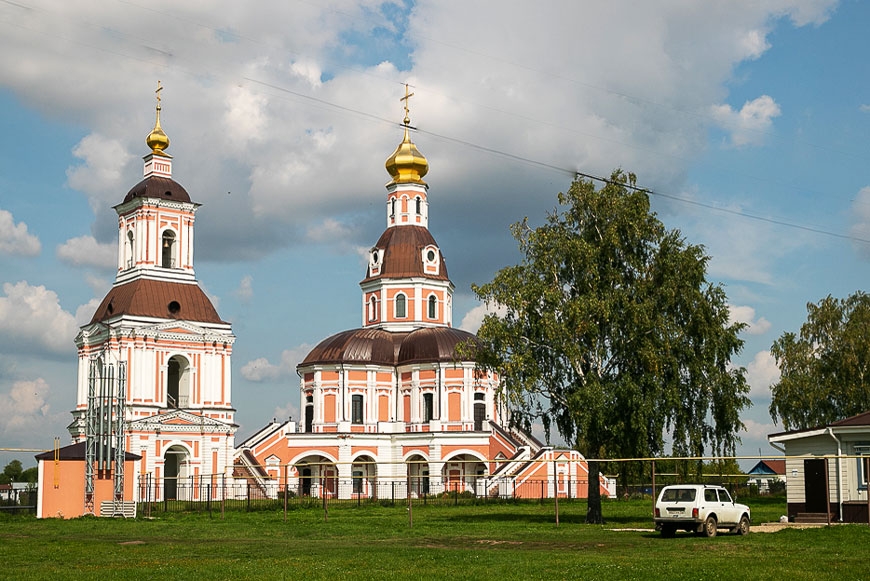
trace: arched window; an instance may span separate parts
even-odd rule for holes
[[[474,419],[474,431],[482,431],[484,422],[486,419],[486,405],[484,401],[486,395],[482,393],[474,393],[474,400],[475,400],[473,409]]]
[[[437,297],[434,295],[430,295],[428,299],[428,319],[437,319]]]
[[[368,316],[369,321],[376,321],[378,318],[378,303],[376,297],[372,296],[369,301],[368,310],[369,311]]]
[[[405,295],[400,293],[395,298],[395,318],[405,318],[407,315],[406,303],[406,299]]]
[[[127,268],[132,268],[134,261],[134,235],[132,230],[128,230],[127,235]]]
[[[390,215],[391,217],[395,217],[396,211],[396,199],[392,197],[391,204],[391,208]]]
[[[421,210],[422,202],[420,196],[416,197],[416,214],[419,215],[421,214]]]
[[[162,243],[161,266],[164,268],[175,268],[175,235],[172,231],[168,230],[163,233],[162,239]]]

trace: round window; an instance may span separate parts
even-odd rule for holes
[[[377,264],[379,259],[379,253],[376,251],[375,250],[372,254],[372,262],[375,264]]]
[[[434,262],[436,257],[436,253],[432,250],[430,249],[427,253],[427,260],[430,262]]]

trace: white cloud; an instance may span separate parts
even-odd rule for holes
[[[857,239],[853,243],[853,247],[858,255],[867,260],[870,260],[870,185],[861,189],[856,196],[852,204],[850,215],[851,222],[850,231],[850,235]]]
[[[769,387],[779,381],[780,377],[780,373],[775,359],[770,352],[765,350],[757,353],[753,359],[747,366],[747,380],[751,388],[750,397],[755,400],[770,400],[771,395]]]
[[[19,432],[39,423],[40,419],[48,415],[50,407],[47,402],[50,391],[49,385],[42,377],[32,381],[17,381],[13,383],[8,393],[0,393],[0,433],[7,434],[14,432]]]
[[[422,133],[416,140],[431,162],[432,196],[460,196],[473,191],[462,227],[485,207],[490,220],[474,222],[482,237],[498,237],[508,222],[540,208],[540,197],[566,186],[563,175],[534,170],[456,143],[464,141],[567,168],[606,174],[616,166],[631,168],[647,185],[663,187],[682,183],[688,166],[706,146],[710,107],[725,102],[735,66],[764,52],[770,45],[769,31],[784,17],[799,25],[823,22],[834,3],[787,0],[765,3],[743,0],[727,3],[545,3],[506,2],[497,12],[485,3],[444,3],[425,0],[396,8],[391,2],[338,0],[327,5],[263,2],[256,12],[241,10],[239,3],[217,0],[205,7],[151,11],[135,3],[119,3],[110,10],[82,0],[58,3],[36,0],[37,11],[5,4],[7,20],[17,22],[0,39],[0,82],[31,107],[75,122],[91,131],[73,150],[82,163],[69,169],[68,185],[86,194],[97,217],[96,240],[107,240],[117,227],[109,210],[141,175],[134,161],[147,152],[143,142],[154,121],[154,80],[163,79],[161,124],[173,142],[174,175],[209,212],[209,220],[196,224],[200,256],[243,258],[262,256],[282,246],[330,238],[330,243],[347,253],[364,242],[358,219],[381,214],[372,208],[386,179],[382,161],[401,139],[400,83],[413,82],[412,124],[458,141],[444,141]],[[779,109],[770,97],[762,97],[735,111],[723,104],[719,114],[736,144],[753,142]],[[471,269],[460,255],[451,264],[451,274]],[[16,56],[19,46],[29,46],[26,63]],[[577,35],[577,22],[596,22]],[[94,34],[94,23],[114,34]],[[504,196],[508,189],[532,194]]]
[[[763,95],[752,101],[747,101],[739,111],[732,109],[730,105],[724,104],[711,106],[711,114],[721,128],[729,132],[731,144],[735,146],[756,145],[762,143],[772,125],[772,119],[782,114],[779,106],[769,95]]]
[[[729,305],[729,324],[736,322],[744,323],[749,327],[744,331],[751,335],[760,335],[765,333],[770,329],[771,325],[769,321],[763,317],[756,318],[756,313],[755,309],[749,306],[739,306]]]
[[[862,104],[859,106],[859,110],[863,112],[870,112],[870,104]]]
[[[74,318],[76,326],[80,327],[90,322],[91,319],[96,311],[102,300],[99,298],[92,298],[89,302],[79,306],[76,310]]]
[[[41,249],[39,238],[29,233],[27,225],[23,222],[15,223],[13,216],[10,212],[0,209],[0,254],[27,256],[35,256],[39,254]]]
[[[57,294],[41,286],[32,286],[24,281],[16,283],[3,283],[4,296],[0,296],[0,349],[11,352],[24,352],[35,349],[57,354],[69,355],[73,350],[72,342],[77,330],[76,320],[72,315],[62,309],[59,303]]]
[[[67,169],[67,180],[70,187],[86,194],[94,212],[101,212],[120,202],[131,185],[130,174],[126,172],[127,165],[133,158],[120,140],[97,133],[92,133],[82,138],[71,153],[85,163]]]
[[[771,422],[758,421],[750,418],[742,418],[744,425],[744,430],[738,434],[741,439],[743,447],[747,450],[751,451],[749,455],[753,455],[757,452],[761,456],[770,457],[773,450],[767,439],[768,435],[781,431],[776,425]]]
[[[248,302],[253,296],[252,277],[249,275],[245,275],[241,280],[238,288],[233,293],[237,298],[244,302]]]
[[[249,381],[256,382],[264,382],[294,375],[296,367],[312,349],[311,345],[303,344],[292,349],[284,350],[281,355],[281,359],[279,363],[275,364],[270,363],[267,358],[260,358],[250,361],[243,366],[241,370],[242,376]]]
[[[297,422],[302,420],[298,405],[288,401],[284,406],[275,406],[273,417],[278,421],[282,421],[289,418],[294,418]]]
[[[100,269],[109,270],[117,268],[117,241],[110,243],[99,243],[93,236],[86,235],[72,238],[57,246],[56,254],[59,259],[74,266],[92,266]]]
[[[500,305],[491,307],[490,305],[484,303],[474,307],[467,312],[460,323],[459,328],[475,334],[483,322],[484,318],[489,314],[496,314],[502,317],[506,312],[506,308]]]

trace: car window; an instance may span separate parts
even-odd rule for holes
[[[712,502],[716,502],[718,501],[716,493],[716,490],[712,489],[707,489],[703,492],[705,492],[705,501]]]
[[[731,503],[732,501],[729,494],[725,489],[717,491],[719,492],[719,498],[720,502],[724,502]]]
[[[695,499],[695,495],[696,491],[693,489],[685,488],[668,488],[663,491],[662,496],[662,502],[693,502]]]

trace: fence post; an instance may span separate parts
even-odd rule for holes
[[[285,464],[284,469],[284,488],[283,511],[283,519],[285,523],[287,519],[288,490],[288,479],[289,465]]]

